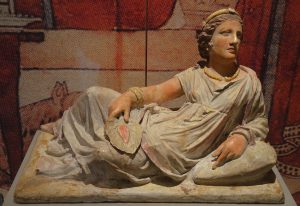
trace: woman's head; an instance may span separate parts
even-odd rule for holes
[[[222,9],[215,12],[210,15],[206,20],[204,25],[201,30],[198,30],[197,33],[198,48],[200,56],[207,61],[209,60],[210,50],[213,45],[212,44],[212,39],[214,34],[216,30],[221,24],[228,25],[233,25],[238,23],[242,29],[242,24],[243,24],[242,20],[238,13],[233,9],[229,8],[230,9]],[[226,23],[223,23],[229,21],[230,21],[234,23],[235,24]]]

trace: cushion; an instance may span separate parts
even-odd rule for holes
[[[196,184],[207,185],[248,185],[255,184],[267,175],[267,173],[271,171],[271,168],[275,165],[277,160],[277,156],[275,151],[271,145],[262,141],[256,141],[255,145],[249,145],[246,149],[243,155],[239,158],[226,163],[222,166],[212,170],[212,160],[214,159],[210,154],[204,158],[200,160],[197,164],[192,170],[190,175],[193,180]]]

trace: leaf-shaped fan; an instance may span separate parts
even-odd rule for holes
[[[123,117],[118,118],[120,119],[115,118],[106,122],[105,128],[105,132],[106,134],[109,138],[110,143],[115,147],[124,152],[132,154],[137,150],[141,142],[142,134],[142,130],[141,125],[136,122],[132,122],[130,121],[127,123],[125,122]]]

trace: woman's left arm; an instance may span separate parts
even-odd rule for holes
[[[237,126],[229,135],[229,136],[212,154],[213,157],[216,157],[216,160],[213,165],[213,169],[222,165],[231,160],[239,158],[244,152],[248,144],[255,144],[255,140],[264,140],[267,135],[269,130],[268,125],[268,120],[265,113],[265,109],[264,98],[262,92],[261,84],[259,80],[255,77],[255,85],[254,85],[252,98],[247,104],[243,120],[241,125]]]

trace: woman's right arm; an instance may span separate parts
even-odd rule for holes
[[[139,88],[140,93],[143,101],[142,104],[156,103],[160,104],[176,98],[182,96],[184,93],[182,88],[180,82],[177,77],[173,77],[173,78],[166,81],[160,84],[144,87]],[[109,119],[120,116],[123,112],[125,121],[129,120],[130,109],[137,107],[137,103],[138,99],[135,93],[129,90],[124,93],[113,101],[110,105],[109,110]]]

